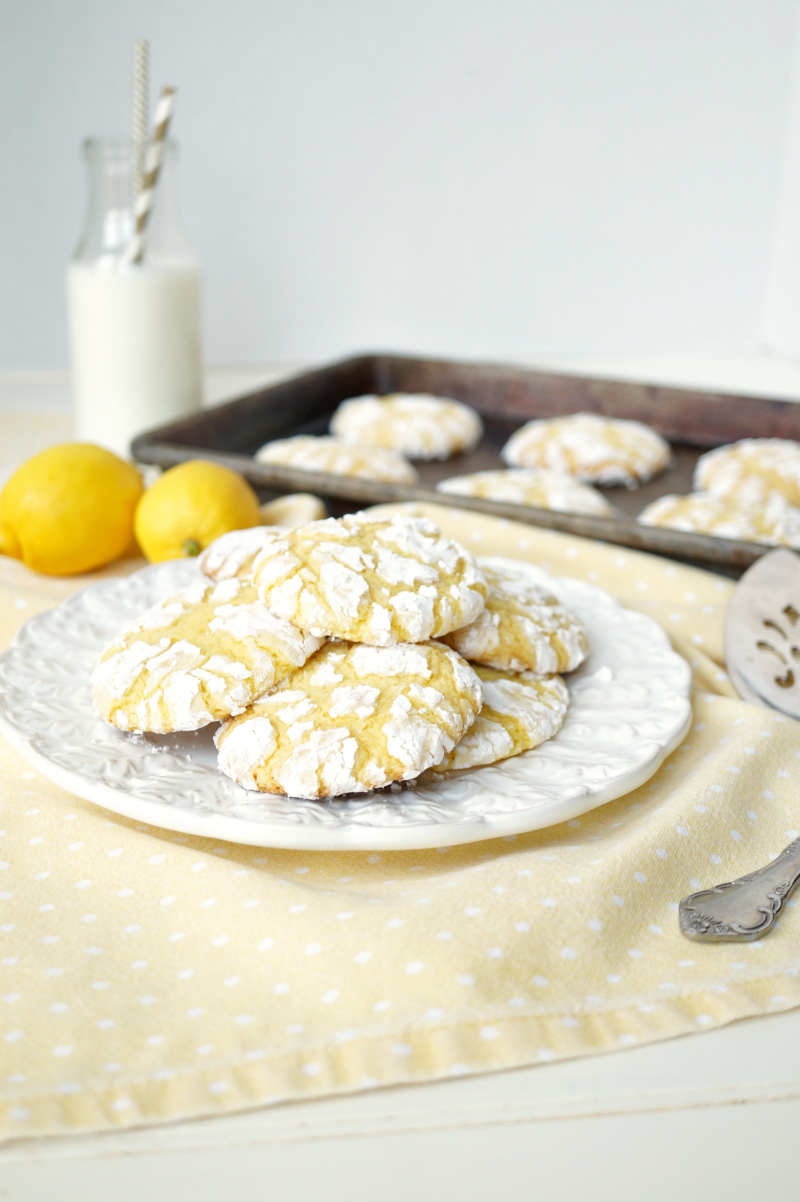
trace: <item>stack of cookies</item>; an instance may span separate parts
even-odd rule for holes
[[[91,680],[97,713],[121,730],[159,733],[194,730],[216,721],[220,769],[247,788],[305,798],[326,798],[370,791],[390,784],[492,763],[532,748],[558,732],[568,707],[568,691],[558,674],[576,668],[588,652],[586,636],[576,617],[511,562],[481,564],[428,520],[399,514],[387,520],[362,513],[310,523],[292,530],[263,526],[223,536],[200,557],[203,578],[181,593],[154,606],[123,630],[104,652]]]

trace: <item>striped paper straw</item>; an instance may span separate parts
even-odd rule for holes
[[[156,107],[153,132],[147,148],[141,187],[134,208],[135,225],[134,232],[122,257],[122,262],[126,264],[138,263],[142,261],[145,241],[144,235],[153,205],[155,189],[164,157],[166,137],[174,107],[175,87],[167,86],[162,91]]]
[[[134,43],[133,50],[132,121],[132,190],[131,200],[134,207],[142,187],[144,150],[147,137],[148,115],[149,48],[147,40],[139,39]]]

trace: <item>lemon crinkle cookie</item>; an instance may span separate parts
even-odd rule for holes
[[[309,493],[294,493],[281,496],[260,506],[262,521],[268,525],[292,528],[312,521],[324,519],[328,514],[325,504],[319,497]]]
[[[244,714],[224,724],[216,734],[220,768],[244,787],[310,799],[365,792],[394,781],[412,779],[451,751],[480,710],[482,690],[479,679],[467,663],[451,650],[436,644],[399,644],[389,647],[329,643],[274,691],[256,701]]]
[[[203,580],[150,608],[139,619],[127,626],[104,652],[92,676],[93,702],[98,713],[107,721],[123,730],[163,733],[193,730],[243,711],[256,698],[305,662],[323,641],[270,614],[253,587],[233,578],[216,585]]]
[[[430,520],[399,515],[384,520],[360,513],[309,524],[289,532],[259,553],[253,568],[253,580],[263,601],[274,614],[314,633],[382,647],[401,642],[420,642],[443,635],[475,620],[483,609],[486,584],[471,555],[463,546],[447,538]]]
[[[696,466],[694,484],[695,490],[710,492],[720,496],[729,496],[743,503],[759,503],[774,495],[782,496],[790,505],[800,507],[800,443],[791,440],[779,439],[746,439],[733,444],[720,447],[701,456]]]
[[[430,780],[443,772],[456,771],[497,762],[538,746],[555,735],[562,726],[569,704],[569,692],[560,676],[538,676],[529,672],[516,674],[476,665],[475,670],[482,684],[483,699],[481,711],[459,743],[425,775]]]
[[[644,509],[637,520],[643,524],[688,532],[709,534],[718,537],[800,548],[800,509],[788,504],[782,495],[774,493],[760,503],[741,502],[736,496],[718,496],[711,493],[695,493],[685,496],[663,496]]]
[[[198,563],[201,570],[208,578],[218,582],[236,577],[246,583],[250,583],[254,561],[259,552],[284,536],[288,528],[277,526],[258,526],[239,530],[230,531],[218,537],[199,556]]]
[[[593,488],[564,473],[541,468],[529,469],[490,470],[446,479],[436,485],[437,490],[452,494],[476,497],[556,511],[578,513],[605,517],[614,515],[614,509],[602,495]]]
[[[473,450],[483,432],[482,420],[474,409],[457,401],[425,394],[396,393],[384,396],[369,395],[349,399],[339,406],[330,423],[331,433],[353,444],[369,444],[386,448],[420,460],[444,459],[461,452]]]
[[[521,564],[517,567],[511,562],[501,565],[478,560],[489,589],[484,610],[473,623],[445,636],[442,640],[470,661],[513,672],[529,671],[541,674],[573,671],[585,659],[589,648],[585,632],[578,618],[551,593],[532,579],[532,569]]]
[[[377,446],[353,445],[339,438],[327,436],[299,435],[268,443],[256,453],[255,458],[259,463],[284,465],[306,470],[367,479],[375,479],[404,484],[414,484],[419,479],[416,470],[402,454]]]
[[[566,416],[531,421],[514,433],[501,452],[504,461],[515,468],[547,468],[568,474],[589,483],[635,487],[665,468],[670,458],[669,444],[651,428],[640,422],[606,417],[590,413],[579,413]]]

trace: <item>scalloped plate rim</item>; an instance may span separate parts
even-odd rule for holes
[[[671,649],[667,634],[655,620],[637,611],[629,611],[649,623],[672,658],[685,666],[683,687],[675,691],[683,698],[682,716],[668,737],[650,741],[651,754],[605,786],[577,788],[570,796],[522,809],[466,817],[457,822],[428,820],[396,826],[373,826],[365,824],[303,825],[280,819],[253,820],[206,811],[197,812],[134,796],[103,781],[94,781],[79,772],[55,763],[36,747],[35,738],[16,727],[0,709],[0,732],[21,756],[47,780],[68,792],[111,812],[158,829],[253,846],[312,851],[371,850],[411,850],[449,846],[519,834],[559,824],[621,797],[644,784],[685,738],[691,724],[689,693],[691,673],[687,662]],[[619,609],[626,609],[607,591],[585,581],[563,578],[565,583],[578,585],[584,590],[601,595]],[[87,586],[60,604],[69,605],[85,594],[112,584],[107,578]],[[8,651],[22,642],[26,627],[62,607],[32,616],[18,631]],[[148,567],[130,576],[111,579],[128,582],[160,568],[164,564]],[[514,561],[549,578],[549,574],[523,561]]]

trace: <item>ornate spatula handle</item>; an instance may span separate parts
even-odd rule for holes
[[[769,865],[731,882],[719,884],[712,889],[697,891],[680,902],[679,915],[681,931],[688,938],[700,941],[754,941],[766,934],[773,925],[785,902],[800,879],[800,837],[791,842]]]

